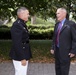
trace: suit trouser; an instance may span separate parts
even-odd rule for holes
[[[57,46],[55,53],[55,65],[56,75],[69,75],[70,62],[70,57],[67,58],[69,59],[65,58],[68,59],[66,61],[62,59],[59,52],[59,48]]]
[[[27,73],[28,61],[26,61],[26,65],[24,67],[21,63],[21,61],[19,61],[13,60],[13,62],[15,70],[15,75],[27,75]]]

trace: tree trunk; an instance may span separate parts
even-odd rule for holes
[[[36,24],[36,15],[32,16],[31,17],[31,24]]]

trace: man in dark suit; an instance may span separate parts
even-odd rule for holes
[[[52,47],[50,51],[51,53],[55,55],[55,65],[56,75],[69,75],[70,61],[71,58],[75,56],[76,52],[76,24],[72,21],[67,20],[66,18],[67,12],[65,8],[60,8],[58,9],[57,10],[56,14],[57,18],[57,22],[58,21],[55,26],[54,31],[54,35],[53,40]]]
[[[26,23],[28,20],[29,16],[29,12],[27,8],[23,7],[22,7],[18,9],[17,12],[18,19],[14,22],[11,28],[11,32],[12,42],[12,47],[10,53],[10,57],[12,58],[15,69],[15,75],[27,75],[28,60],[32,57],[29,43],[29,33],[27,28]]]

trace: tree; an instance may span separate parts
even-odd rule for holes
[[[8,17],[15,16],[16,15],[16,11],[18,7],[23,6],[27,7],[29,10],[31,14],[32,15],[33,15],[37,12],[41,10],[42,8],[45,9],[47,4],[45,0],[40,0],[42,1],[38,0],[0,0],[0,15],[3,16],[10,16]]]
[[[55,13],[58,7],[65,7],[68,11],[68,13],[72,12],[73,14],[73,16],[76,20],[76,14],[75,16],[76,12],[76,0],[0,0],[0,18],[5,19],[3,18],[7,18],[11,19],[12,17],[12,16],[16,18],[17,17],[16,14],[17,9],[21,6],[24,6],[28,8],[30,12],[30,16],[31,14],[33,16],[37,14],[41,16],[42,18],[47,19],[48,17],[52,17],[55,18]]]
[[[76,19],[76,14],[75,16],[76,12],[76,0],[51,0],[53,1],[49,0],[48,3],[48,9],[50,9],[49,14],[53,17],[55,18],[55,13],[57,9],[57,8],[62,7],[66,8],[68,12],[68,17],[71,11],[73,14],[73,18]],[[51,15],[51,13],[52,13],[52,14]]]
[[[16,15],[17,8],[21,7],[19,6],[24,6],[28,8],[30,12],[30,14],[33,18],[35,14],[40,11],[46,10],[47,1],[45,0],[0,0],[0,14],[1,18],[0,16],[1,19],[7,18],[11,19],[12,17],[16,17],[14,18],[18,17]]]

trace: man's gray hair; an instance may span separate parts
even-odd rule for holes
[[[67,10],[63,7],[59,8],[58,9],[64,10],[62,11],[66,12],[67,15]]]
[[[17,15],[22,11],[29,10],[25,7],[20,7],[17,11]]]

